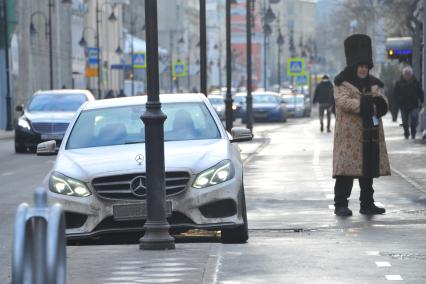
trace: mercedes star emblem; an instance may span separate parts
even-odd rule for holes
[[[137,156],[136,154],[135,161],[139,164],[137,165],[142,165],[142,164],[144,161],[144,156],[140,154],[138,154]]]
[[[130,183],[130,188],[132,192],[135,196],[140,197],[144,196],[146,193],[145,177],[141,176],[136,176],[138,177],[133,178]]]

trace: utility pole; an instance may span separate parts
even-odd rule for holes
[[[4,26],[3,24],[4,32],[4,42],[5,56],[6,78],[5,77],[6,83],[6,116],[7,114],[6,123],[6,130],[11,132],[12,128],[11,106],[10,85],[10,76],[9,55],[9,49],[8,40],[9,42],[8,33],[8,23],[7,4],[7,0],[3,0],[3,12]]]

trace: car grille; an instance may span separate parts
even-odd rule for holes
[[[62,133],[65,133],[69,124],[70,123],[32,123],[32,126],[35,132],[37,132],[41,134]]]
[[[110,199],[142,200],[146,198],[146,173],[141,173],[139,174],[133,174],[110,176],[96,178],[92,181],[92,185],[97,194],[102,197]],[[168,196],[177,194],[182,192],[185,190],[190,178],[189,172],[166,172],[166,195]]]

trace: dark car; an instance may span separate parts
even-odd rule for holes
[[[58,147],[61,142],[69,124],[80,106],[87,101],[95,100],[94,96],[87,90],[53,90],[49,91],[39,91],[34,94],[29,101],[28,105],[24,110],[23,106],[18,106],[15,110],[23,112],[15,127],[15,153],[34,152],[38,144],[44,141],[52,140],[56,140]]]
[[[252,94],[253,100],[253,117],[254,121],[266,121],[285,122],[287,119],[287,107],[285,103],[282,99],[277,93],[271,92],[255,92]],[[236,95],[235,101],[241,101],[242,106],[241,111],[242,118],[242,122],[245,123],[246,117],[246,94],[241,93]]]

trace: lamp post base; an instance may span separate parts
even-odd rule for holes
[[[140,240],[139,249],[144,250],[164,250],[175,249],[174,237],[170,236],[168,232],[170,227],[168,223],[158,222],[146,222],[144,226],[145,234]]]

